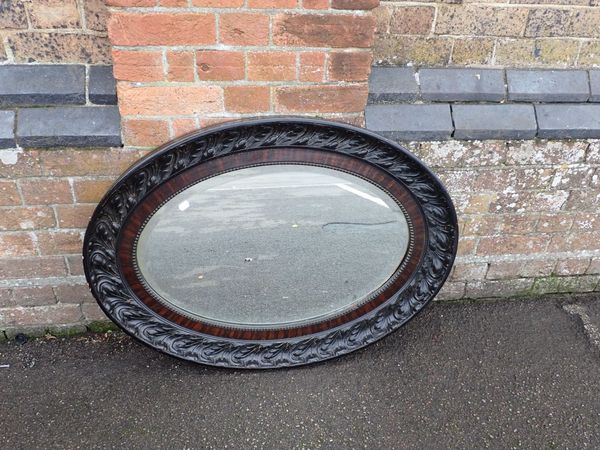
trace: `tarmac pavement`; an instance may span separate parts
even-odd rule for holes
[[[366,349],[332,361],[294,369],[263,371],[239,371],[209,368],[180,361],[140,345],[121,333],[91,334],[67,338],[41,338],[19,345],[12,341],[0,345],[0,389],[3,410],[0,419],[0,449],[201,449],[291,448],[328,449],[433,449],[460,448],[595,449],[600,447],[600,342],[596,339],[600,324],[600,299],[559,297],[524,301],[435,303],[402,329]]]

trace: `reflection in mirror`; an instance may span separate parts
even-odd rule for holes
[[[387,193],[363,179],[337,170],[307,165],[282,164],[246,168],[219,175],[194,185],[179,193],[157,210],[142,230],[136,248],[136,258],[141,277],[161,302],[187,316],[210,323],[250,329],[297,326],[329,318],[348,311],[369,300],[394,274],[407,252],[409,239],[409,227],[403,211]]]

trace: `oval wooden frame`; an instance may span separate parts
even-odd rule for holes
[[[300,365],[332,358],[365,346],[383,337],[407,322],[435,296],[449,274],[456,253],[458,230],[454,207],[441,182],[420,162],[406,150],[392,142],[360,128],[334,122],[290,117],[279,117],[225,124],[190,134],[162,146],[133,165],[117,180],[97,207],[87,229],[83,247],[85,274],[93,294],[106,314],[125,331],[147,345],[177,357],[209,365],[243,368],[270,368]],[[157,301],[144,286],[135,270],[134,248],[138,233],[148,218],[173,195],[207,177],[248,166],[279,163],[308,163],[345,171],[361,177],[384,189],[404,207],[413,226],[413,248],[392,281],[374,298],[339,317],[302,327],[267,330],[247,330],[213,326],[181,315]]]

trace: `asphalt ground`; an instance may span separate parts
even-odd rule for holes
[[[209,368],[180,361],[145,347],[120,333],[90,334],[67,338],[39,338],[20,345],[13,341],[0,344],[0,389],[3,410],[0,416],[0,448],[5,449],[164,449],[326,448],[331,449],[479,449],[484,448],[573,449],[600,448],[600,344],[593,339],[600,326],[600,299],[559,297],[524,301],[434,303],[402,329],[370,347],[333,361],[294,369],[263,371],[241,371]]]

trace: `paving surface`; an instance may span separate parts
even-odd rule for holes
[[[118,333],[30,341],[21,346],[13,342],[0,344],[0,364],[11,366],[0,370],[1,413],[0,432],[3,449],[125,448],[129,449],[252,448],[281,449],[295,448],[370,449],[419,448],[544,448],[600,448],[600,352],[588,331],[600,325],[600,299],[572,299],[564,298],[533,301],[434,304],[401,330],[366,349],[327,363],[289,370],[271,371],[228,371],[192,365],[155,352]]]

